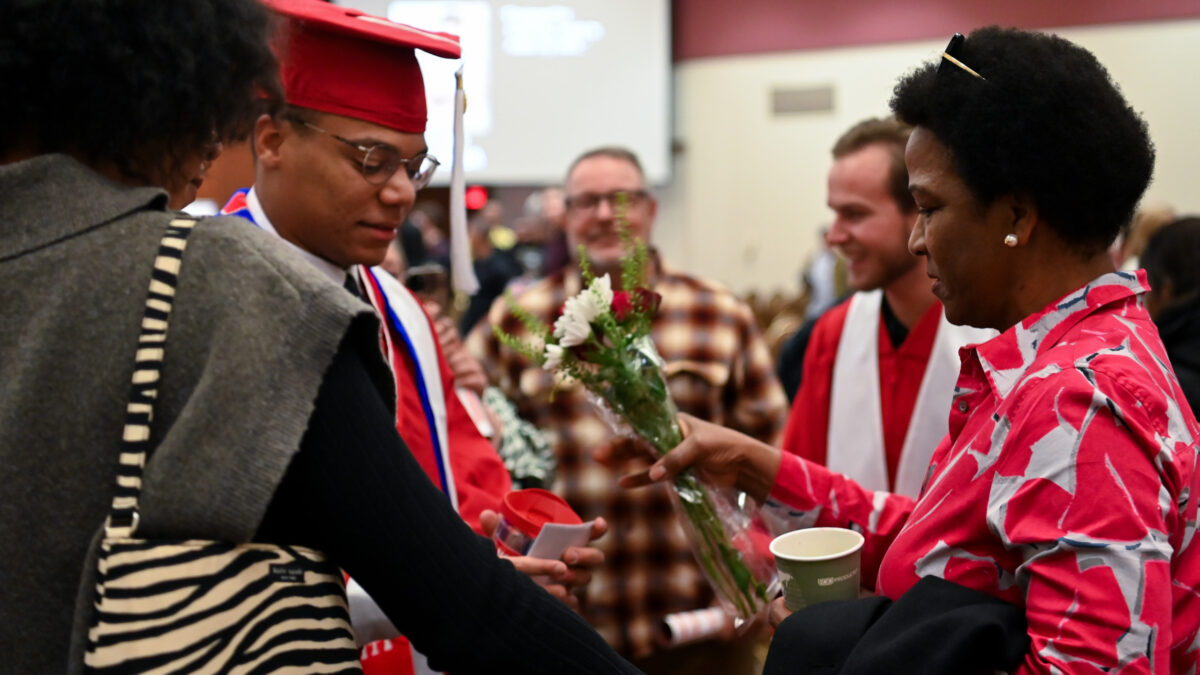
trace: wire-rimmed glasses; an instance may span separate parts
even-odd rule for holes
[[[564,201],[567,210],[583,213],[593,211],[603,202],[607,202],[611,208],[618,203],[619,198],[624,195],[628,207],[632,208],[636,207],[649,197],[649,193],[644,190],[639,189],[635,190],[616,190],[606,194],[584,193],[567,197]]]
[[[302,119],[293,119],[308,128],[327,135],[363,153],[360,170],[367,182],[376,185],[386,183],[401,166],[405,166],[405,172],[417,191],[427,186],[440,163],[432,154],[422,152],[409,158],[402,158],[394,147],[384,144],[378,144],[367,147],[349,140]]]

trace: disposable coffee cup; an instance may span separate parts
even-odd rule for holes
[[[792,612],[817,603],[836,600],[857,599],[860,585],[860,560],[864,537],[858,532],[843,528],[819,527],[792,531],[775,538],[769,546],[785,588],[785,605]]]
[[[579,525],[583,521],[562,498],[549,491],[537,487],[507,493],[500,507],[500,522],[493,536],[499,550],[510,556],[526,556],[545,525],[551,523],[570,525]]]

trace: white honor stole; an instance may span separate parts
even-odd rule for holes
[[[827,464],[830,469],[850,477],[865,488],[876,491],[887,491],[916,498],[919,494],[932,454],[948,430],[949,412],[960,367],[958,349],[970,343],[982,342],[995,335],[994,331],[951,325],[941,311],[933,345],[920,386],[904,442],[894,485],[889,485],[883,435],[879,365],[878,361],[882,290],[854,293],[839,341],[833,370],[829,426],[827,440]]]
[[[385,347],[384,354],[392,373],[399,398],[399,379],[395,376],[403,364],[392,363],[396,350],[409,352],[416,368],[416,377],[427,419],[432,421],[430,430],[435,444],[442,489],[457,512],[458,504],[448,445],[446,404],[436,340],[427,315],[416,297],[389,273],[377,266],[369,270],[356,265],[353,270],[360,287],[365,289],[365,298],[374,308],[384,324],[393,330],[381,330]],[[371,282],[373,277],[384,297],[378,297]]]
[[[414,295],[388,272],[377,266],[368,270],[355,265],[352,270],[365,298],[374,308],[385,325],[382,331],[385,358],[392,372],[399,402],[399,383],[396,378],[397,369],[404,366],[393,362],[394,349],[408,350],[414,361],[418,383],[427,420],[431,417],[442,488],[456,512],[458,504],[448,445],[446,404],[435,337],[426,314]],[[390,639],[400,633],[358,583],[351,579],[347,591],[352,623],[358,643],[366,649],[393,649]],[[429,675],[435,673],[428,665],[426,658],[409,643],[413,671],[419,675]],[[371,279],[376,280],[383,297],[378,297]],[[394,344],[397,337],[408,344]],[[378,640],[380,644],[365,646]]]

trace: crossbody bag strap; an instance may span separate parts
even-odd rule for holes
[[[144,468],[149,450],[151,426],[161,373],[168,325],[183,255],[188,238],[197,222],[195,218],[180,217],[171,221],[161,241],[155,258],[138,339],[131,389],[127,405],[117,472],[117,483],[110,514],[105,523],[105,538],[131,538],[139,524],[139,502]]]

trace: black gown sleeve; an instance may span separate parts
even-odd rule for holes
[[[325,375],[305,437],[258,530],[257,540],[309,546],[327,553],[373,597],[397,628],[427,657],[431,668],[458,673],[486,672],[598,673],[639,672],[613,651],[602,638],[575,613],[497,555],[492,542],[473,533],[452,508],[447,498],[431,483],[397,434],[390,411],[375,387],[366,364],[347,337]]]

